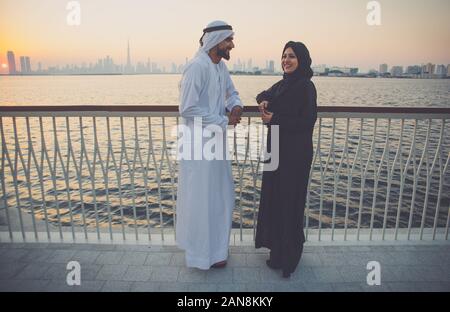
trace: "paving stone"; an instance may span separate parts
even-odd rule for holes
[[[315,282],[317,281],[312,267],[300,266],[291,274],[290,280],[291,278],[291,281],[299,281],[304,283]],[[280,271],[278,273],[281,275]]]
[[[179,273],[178,280],[178,281],[183,282],[205,282],[206,280],[206,276],[207,272],[206,271],[193,268],[181,268]]]
[[[146,245],[117,245],[115,249],[117,251],[139,252],[144,252],[157,251],[155,250],[150,246]]]
[[[189,288],[190,283],[176,282],[162,282],[160,285],[159,291],[164,292],[187,292]]]
[[[314,282],[316,283],[311,283],[304,285],[305,292],[331,292],[334,290],[331,283],[320,283]]]
[[[151,276],[152,270],[153,269],[149,266],[145,266],[141,265],[143,266],[129,266],[127,270],[122,277],[123,282],[124,281],[128,281],[145,282],[149,280]]]
[[[66,267],[66,264],[52,264],[42,277],[44,279],[65,281],[69,272]],[[80,275],[81,277],[81,273],[80,271]]]
[[[74,261],[78,261],[81,264],[93,264],[95,263],[97,258],[100,256],[101,252],[97,251],[89,250],[77,250],[74,254],[71,259]]]
[[[314,267],[313,270],[314,274],[316,278],[317,282],[328,283],[336,283],[343,282],[343,278],[338,267],[326,266],[328,267]]]
[[[128,268],[128,265],[104,265],[100,270],[96,278],[96,280],[104,280],[111,281],[122,280],[123,275],[124,275]]]
[[[150,253],[147,258],[145,262],[146,265],[157,266],[168,266],[170,263],[173,253]]]
[[[243,267],[247,266],[247,262],[246,259],[247,255],[245,254],[230,254],[227,261],[227,266],[234,267]]]
[[[11,262],[15,262],[19,261],[32,251],[28,249],[22,249],[8,248],[7,250],[3,252],[2,256],[0,258],[0,263]]]
[[[304,253],[301,258],[299,265],[304,266],[323,266],[322,260],[319,254],[313,253]]]
[[[427,282],[429,283],[424,283],[421,288],[425,291],[434,292],[450,292],[450,282]]]
[[[131,282],[121,281],[114,281],[108,280],[110,281],[106,281],[101,290],[101,292],[129,292],[131,288]]]
[[[267,267],[265,261],[269,256],[268,249],[262,248],[257,250],[251,246],[231,246],[227,267],[220,269],[200,270],[186,267],[184,253],[176,247],[136,245],[39,243],[11,244],[0,243],[0,291],[126,291],[237,292],[318,291],[359,292],[425,291],[450,292],[450,247],[445,245],[425,245],[421,244],[401,245],[397,243],[390,245],[347,245],[343,246],[309,245],[305,246],[302,258],[296,270],[288,280],[281,277],[281,270],[272,270]],[[68,286],[66,280],[69,271],[66,267],[69,261],[79,261],[81,266],[81,286]],[[381,268],[381,286],[369,286],[366,281],[369,271],[366,266],[369,261],[379,261]]]
[[[371,255],[365,251],[360,253],[352,251],[353,252],[345,253],[344,256],[346,263],[346,265],[366,267],[367,265],[371,260]]]
[[[218,292],[243,292],[247,291],[246,284],[244,283],[230,283],[226,282],[228,283],[222,283],[218,284],[217,289]]]
[[[124,256],[124,252],[120,251],[119,252],[115,251],[105,251],[100,253],[95,262],[96,264],[115,265],[120,263],[123,256]]]
[[[389,288],[389,284],[385,282],[384,283],[382,280],[381,285],[368,285],[366,281],[366,283],[361,283],[360,286],[363,292],[389,292],[393,291]]]
[[[105,282],[103,281],[81,281],[81,285],[77,285],[69,286],[66,281],[53,280],[48,283],[45,289],[46,292],[96,292],[100,291],[103,286]]]
[[[32,280],[43,279],[46,272],[49,268],[50,268],[51,264],[45,263],[30,263],[19,273],[13,278],[18,279],[30,279]]]
[[[185,257],[184,253],[174,253],[171,258],[169,264],[173,266],[185,266]]]
[[[120,262],[121,264],[136,265],[142,265],[145,263],[148,256],[148,253],[146,252],[137,252],[139,251],[133,252],[127,251],[123,256]]]
[[[345,265],[347,264],[347,260],[343,252],[330,252],[332,253],[327,252],[327,253],[320,254],[321,261],[324,266],[340,266]]]
[[[66,263],[66,264],[72,261],[74,255],[76,251],[77,250],[69,249],[57,249],[51,254],[47,261],[50,263]]]
[[[135,292],[155,292],[159,291],[160,287],[161,286],[159,282],[134,282],[131,287],[130,291]]]
[[[191,292],[216,292],[218,287],[217,286],[216,284],[212,283],[191,283],[188,287],[188,291]]]
[[[333,286],[333,290],[337,292],[362,292],[363,290],[359,283],[338,283],[331,286]]]
[[[418,283],[398,282],[388,282],[388,285],[392,292],[418,292],[425,291],[424,289],[423,291],[423,286]]]
[[[0,285],[5,280],[12,279],[24,269],[28,264],[29,263],[17,262],[10,262],[6,263],[1,263],[0,266]]]
[[[247,254],[246,258],[246,262],[247,266],[252,267],[265,267],[266,265],[266,261],[269,257],[265,254]]]
[[[260,273],[260,269],[258,268],[233,268],[233,282],[259,282],[261,279]]]
[[[365,269],[367,268],[366,267],[360,266],[344,266],[339,268],[339,271],[342,277],[344,282],[348,283],[352,282],[357,283],[362,283],[366,281],[367,281],[367,275],[368,275],[370,271]]]
[[[22,257],[21,257],[20,261],[29,262],[46,262],[51,256],[53,252],[53,250],[38,249],[31,249],[29,253],[28,253]]]
[[[92,281],[96,280],[96,278],[99,272],[102,267],[102,265],[94,264],[82,264],[80,265],[81,269],[81,280],[84,281]]]
[[[152,281],[159,282],[174,282],[178,280],[178,276],[180,269],[179,267],[166,267],[160,266],[158,267],[153,267],[153,270],[152,275],[150,280]]]
[[[51,281],[47,280],[8,280],[4,281],[0,281],[0,292],[41,292],[46,290],[47,284]]]
[[[274,283],[248,283],[247,286],[247,291],[252,292],[273,292],[275,289]]]
[[[211,269],[207,271],[206,272],[206,282],[210,283],[219,283],[217,284],[225,283],[229,283],[233,282],[233,268],[229,267],[224,267],[226,268],[216,269]]]

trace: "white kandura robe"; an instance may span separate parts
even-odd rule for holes
[[[231,165],[231,161],[225,159],[226,129],[228,123],[227,110],[231,111],[235,105],[243,106],[224,62],[214,64],[206,52],[199,51],[195,58],[189,63],[183,75],[180,88],[180,106],[181,122],[189,127],[191,134],[192,151],[194,147],[194,117],[202,117],[203,127],[210,125],[220,126],[223,130],[223,145],[224,156],[221,160],[179,160],[179,168],[177,198],[176,239],[178,246],[186,251],[186,266],[202,269],[208,269],[213,264],[227,259],[230,234],[232,223],[232,213],[235,203],[235,196]],[[202,148],[211,138],[202,139]],[[193,159],[194,153],[190,153]]]

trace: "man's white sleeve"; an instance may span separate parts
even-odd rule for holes
[[[225,106],[226,104],[226,109],[231,112],[234,107],[237,106],[243,107],[243,105],[238,93],[234,86],[234,85],[228,72],[226,74],[226,101]]]
[[[218,125],[224,129],[228,126],[228,117],[226,116],[215,115],[208,112],[207,108],[201,106],[200,99],[200,95],[203,84],[202,69],[200,64],[193,63],[184,73],[181,84],[180,95],[180,114],[183,118],[190,119],[194,119],[194,117],[202,117],[202,121],[203,125],[213,124]]]

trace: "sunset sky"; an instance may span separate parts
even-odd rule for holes
[[[273,59],[278,63],[284,43],[289,40],[303,41],[310,50],[314,64],[324,64],[342,66],[356,66],[364,70],[372,68],[378,69],[379,63],[389,63],[389,68],[393,65],[408,65],[429,62],[446,65],[450,63],[450,0],[381,0],[381,26],[369,26],[366,21],[368,1],[362,0],[189,0],[79,0],[81,7],[81,24],[77,26],[68,26],[66,20],[68,13],[66,0],[0,0],[0,64],[6,63],[6,53],[9,49],[15,52],[17,64],[20,55],[30,56],[33,69],[41,61],[44,67],[55,65],[90,63],[109,54],[117,64],[126,63],[126,40],[130,38],[132,63],[145,62],[149,56],[152,61],[168,66],[172,62],[183,63],[186,57],[191,58],[197,49],[202,30],[208,22],[219,19],[229,22],[236,32],[235,39],[236,48],[232,52],[231,64],[237,61],[252,58],[255,65],[264,66],[267,59]]]

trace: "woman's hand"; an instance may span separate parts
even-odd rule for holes
[[[267,111],[263,111],[262,114],[261,118],[262,118],[264,124],[269,124],[272,118],[273,114],[273,113]]]
[[[258,107],[260,112],[262,113],[266,112],[267,107],[269,103],[268,101],[262,101],[259,105]]]

